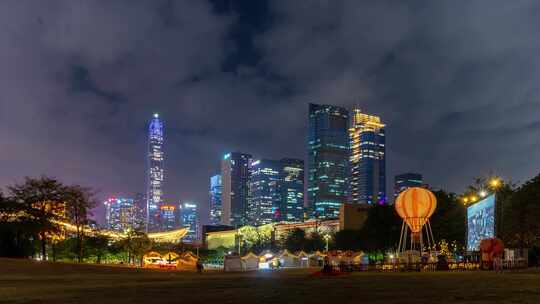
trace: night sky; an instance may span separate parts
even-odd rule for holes
[[[78,183],[95,188],[99,200],[111,195],[128,195],[144,191],[147,124],[154,112],[159,112],[165,123],[166,201],[193,200],[201,203],[205,222],[209,176],[218,172],[222,154],[234,150],[268,158],[305,157],[308,102],[334,104],[349,107],[356,106],[369,113],[379,115],[387,125],[387,172],[389,185],[394,174],[410,171],[422,172],[430,185],[460,192],[475,176],[495,173],[519,183],[540,172],[540,1],[333,1],[129,1],[41,1],[7,0],[0,3],[0,188],[23,180],[24,176],[50,175],[68,184]]]

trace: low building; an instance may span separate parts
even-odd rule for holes
[[[353,204],[347,203],[340,206],[339,230],[360,230],[365,224],[368,216],[368,212],[371,207],[369,205],[361,204]]]

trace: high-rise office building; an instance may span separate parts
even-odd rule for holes
[[[309,104],[308,152],[308,186],[307,190],[308,200],[308,205],[315,216],[319,218],[338,218],[340,206],[347,201],[348,180],[349,172],[348,166],[349,150],[349,143],[348,128],[349,114],[347,110],[341,107],[330,105]]]
[[[221,165],[222,191],[222,224],[233,226],[241,226],[247,224],[247,215],[249,188],[249,164],[252,157],[248,154],[235,152],[224,155]]]
[[[147,203],[146,196],[142,193],[136,193],[134,197],[135,215],[135,220],[134,229],[142,231],[146,229],[146,211]]]
[[[180,219],[179,214],[175,205],[171,204],[161,204],[160,207],[160,217],[161,231],[166,231],[173,230],[179,227],[180,225]]]
[[[261,159],[252,162],[249,167],[250,168],[249,191],[248,216],[249,224],[257,226],[271,223],[272,222],[278,220],[277,207],[278,209],[279,195],[280,175],[282,164],[278,161],[265,159]]]
[[[182,240],[186,242],[191,242],[200,240],[200,221],[197,204],[192,202],[185,202],[180,205],[180,211],[182,226],[188,229],[188,233]]]
[[[211,177],[210,179],[209,202],[209,217],[211,225],[218,225],[221,223],[222,211],[222,205],[221,201],[222,191],[222,181],[221,176],[222,175],[218,174]]]
[[[412,173],[408,172],[410,173],[406,173],[400,174],[395,176],[394,181],[394,198],[398,198],[396,197],[403,191],[411,187],[424,187],[423,178],[422,174],[414,173]]]
[[[379,204],[386,204],[386,198],[385,150],[385,126],[381,121],[379,117],[366,114],[357,109],[354,109],[351,128],[349,129],[351,153],[350,158],[351,179],[350,182],[350,197],[352,203]]]
[[[157,231],[160,227],[160,211],[159,207],[162,202],[164,174],[164,168],[163,164],[164,160],[163,145],[164,141],[163,130],[163,123],[159,118],[159,114],[155,114],[149,125],[148,151],[147,160],[147,191],[146,222],[146,231]]]
[[[277,218],[281,221],[287,221],[294,222],[303,220],[304,202],[304,160],[285,158],[280,161],[281,165],[279,187],[279,199],[277,211]]]
[[[136,207],[133,199],[129,198],[109,198],[103,203],[106,207],[105,217],[107,229],[115,231],[122,232],[134,228],[136,221]]]

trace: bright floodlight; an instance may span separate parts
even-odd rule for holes
[[[487,192],[484,190],[483,190],[479,192],[480,197],[484,198],[485,197],[487,196]]]
[[[154,115],[154,118],[158,118],[159,116],[158,112],[157,114],[156,112]]]
[[[494,188],[498,187],[500,184],[500,180],[496,178],[493,178],[490,182],[490,186],[492,186]]]

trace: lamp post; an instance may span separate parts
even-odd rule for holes
[[[331,238],[332,237],[328,234],[325,234],[323,238],[325,239],[326,243],[326,252],[328,252],[329,248],[329,241]]]

